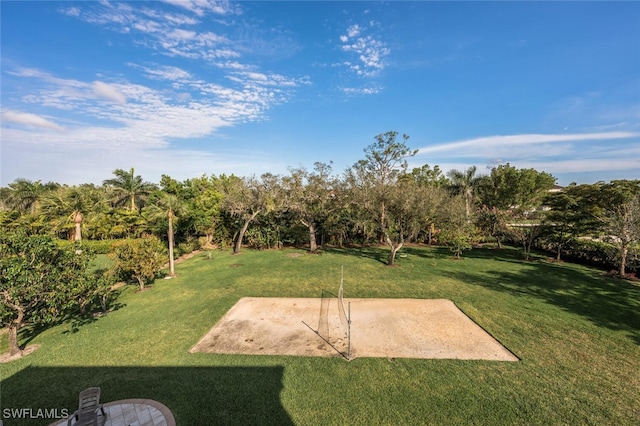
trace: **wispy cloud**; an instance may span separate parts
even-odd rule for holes
[[[585,141],[622,139],[640,137],[640,133],[626,132],[602,132],[600,133],[556,134],[531,134],[509,135],[482,137],[428,146],[419,149],[419,154],[424,154],[448,152],[457,152],[461,154],[463,150],[474,152],[481,150],[504,147],[510,148],[524,145],[528,146],[566,142]]]
[[[197,26],[205,14],[228,15],[238,13],[238,9],[228,2],[221,1],[191,0],[187,1],[177,0],[168,2],[195,14],[197,18],[175,13],[160,12],[134,4],[102,2],[98,4],[91,4],[83,8],[75,6],[63,9],[62,13],[89,23],[101,26],[116,32],[131,35],[135,44],[153,49],[165,55],[170,56],[204,60],[214,63],[221,60],[241,57],[240,53],[234,47],[234,43],[226,37],[211,31],[198,31]]]
[[[92,83],[93,92],[99,97],[118,103],[122,104],[126,103],[126,96],[120,92],[117,88],[109,84],[100,81],[96,81]]]
[[[626,176],[640,169],[640,133],[624,131],[612,131],[608,132],[559,134],[523,134],[482,137],[431,145],[419,149],[416,159],[428,159],[429,163],[439,164],[444,171],[450,168],[463,169],[472,165],[478,166],[480,170],[488,170],[500,164],[508,163],[519,168],[530,168],[551,173],[555,176],[565,176],[568,183],[572,176],[582,173],[599,173],[603,176],[619,172]]]
[[[339,89],[345,94],[348,95],[371,95],[380,93],[383,89],[380,87],[343,87]]]
[[[291,78],[280,74],[240,71],[230,71],[226,85],[205,81],[175,66],[144,66],[129,64],[145,73],[158,87],[135,84],[124,80],[106,83],[101,81],[85,82],[73,79],[63,79],[37,69],[21,69],[10,73],[29,81],[29,85],[38,88],[23,96],[22,104],[48,108],[50,119],[30,114],[15,112],[16,108],[3,114],[3,121],[24,124],[28,129],[3,129],[3,141],[12,141],[27,144],[69,146],[96,144],[118,150],[123,146],[152,147],[164,147],[173,142],[215,134],[219,129],[237,124],[263,119],[267,111],[275,105],[288,101],[296,87],[310,83],[307,77]],[[42,129],[62,131],[63,126],[55,122],[64,123],[65,136],[48,135],[43,138]],[[55,120],[57,114],[66,117]]]
[[[3,112],[2,117],[3,121],[37,128],[53,130],[60,132],[64,131],[63,127],[45,118],[35,114],[8,110]]]
[[[235,4],[226,0],[162,0],[166,3],[181,7],[190,11],[199,16],[202,16],[209,12],[220,15],[239,14],[241,9]]]

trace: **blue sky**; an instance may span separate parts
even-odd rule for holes
[[[364,156],[363,150],[376,135],[391,130],[410,135],[408,145],[420,152],[410,160],[410,166],[439,165],[444,171],[476,165],[481,174],[502,163],[550,172],[563,184],[640,178],[640,2],[349,2],[169,0],[163,1],[1,2],[1,186],[19,178],[74,184],[104,181],[117,168],[133,168],[148,181],[157,182],[163,173],[181,180],[208,174],[260,175],[265,172],[286,174],[289,167],[313,167],[314,162],[333,162],[334,173],[340,173]]]

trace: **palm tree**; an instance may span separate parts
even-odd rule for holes
[[[471,217],[471,204],[473,200],[476,187],[481,177],[475,176],[477,170],[476,166],[472,166],[463,171],[461,171],[454,169],[450,170],[447,175],[452,182],[451,186],[455,193],[460,194],[464,197],[467,222],[469,222]]]
[[[92,185],[83,185],[78,187],[62,187],[49,193],[42,201],[42,210],[53,226],[58,229],[68,229],[70,237],[75,241],[81,241],[82,237],[82,226],[86,216],[98,211],[105,205],[106,201],[104,194]]]
[[[128,172],[121,169],[116,169],[113,173],[116,177],[112,179],[104,180],[103,185],[110,187],[114,193],[115,205],[128,204],[131,211],[137,211],[136,200],[140,201],[156,189],[155,185],[151,183],[143,181],[140,175],[135,175],[134,167]]]
[[[167,234],[168,238],[170,276],[175,276],[174,261],[174,230],[173,228],[175,216],[181,214],[184,209],[184,204],[177,196],[163,192],[157,197],[154,196],[153,204],[144,209],[149,212],[153,219],[158,219],[166,217],[168,222]]]
[[[7,206],[16,210],[34,213],[37,209],[42,198],[49,192],[59,188],[58,184],[51,182],[42,185],[41,180],[33,181],[22,178],[18,178],[13,182],[8,185],[9,191],[7,195],[6,202]]]

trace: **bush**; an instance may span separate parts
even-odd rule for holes
[[[81,248],[86,249],[95,254],[107,254],[111,252],[113,246],[123,240],[119,239],[91,240],[86,240],[84,239],[77,243],[67,240],[58,239],[56,242],[59,247],[62,248],[72,246],[75,244],[80,244]]]
[[[607,270],[615,269],[619,269],[619,259],[616,248],[612,244],[596,240],[588,239],[576,239],[563,246],[562,253],[562,258],[566,260]],[[626,262],[626,268],[630,271],[637,271],[639,265],[638,252],[640,252],[640,247],[632,247]],[[548,251],[552,251],[553,245],[549,242],[542,240],[539,244],[539,248]]]
[[[155,236],[148,236],[138,239],[133,239],[123,240],[117,243],[113,247],[113,251],[110,256],[115,262],[114,270],[122,277],[127,277],[134,278],[138,281],[141,290],[144,290],[145,285],[153,280],[166,261],[167,257],[167,250],[162,242]]]
[[[183,242],[179,243],[174,249],[174,257],[178,257],[192,252],[198,250],[202,248],[202,244],[200,239],[192,237]]]

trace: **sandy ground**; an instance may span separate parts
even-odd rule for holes
[[[428,300],[418,299],[344,299],[345,310],[350,312],[351,321],[350,330],[346,321],[340,321],[337,298],[329,299],[327,322],[320,321],[321,298],[242,298],[228,312],[190,351],[224,354],[297,355],[299,356],[348,357],[350,348],[350,359],[361,357],[413,358],[434,359],[477,359],[501,361],[518,361],[514,355],[458,309],[452,301],[443,299]],[[349,349],[347,336],[351,336]]]

